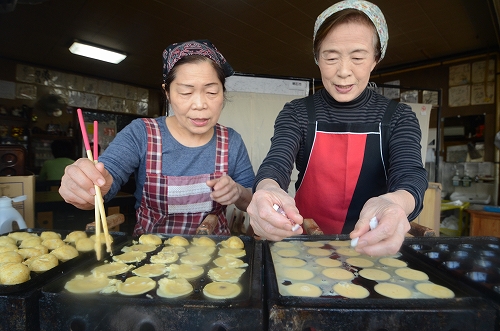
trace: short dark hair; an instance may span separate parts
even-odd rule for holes
[[[60,158],[64,157],[72,159],[74,159],[73,152],[73,147],[72,143],[68,140],[60,139],[56,139],[58,140],[54,140],[51,144],[51,150],[54,157],[55,158]]]

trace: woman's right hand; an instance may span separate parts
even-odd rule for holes
[[[108,192],[113,182],[113,178],[105,168],[103,163],[99,163],[95,164],[87,158],[80,158],[71,165],[67,166],[65,169],[65,173],[61,180],[61,185],[59,189],[60,194],[66,202],[71,204],[80,209],[93,209],[95,204],[95,190],[94,185],[99,186],[103,196]]]
[[[259,183],[250,203],[247,209],[250,219],[250,223],[256,235],[264,239],[275,241],[279,241],[290,236],[299,235],[303,233],[302,227],[292,232],[293,223],[289,220],[293,220],[297,224],[302,225],[303,219],[295,205],[294,199],[288,195],[285,191],[281,189],[275,181],[269,179],[265,179]],[[288,217],[283,216],[273,208],[274,203],[281,206]]]

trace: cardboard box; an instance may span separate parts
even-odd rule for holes
[[[35,188],[35,175],[29,175],[27,176],[0,176],[0,196],[6,196],[12,198],[24,195],[28,196],[26,200],[21,202],[13,203],[13,205],[22,216],[27,225],[28,228],[34,228],[34,210]]]
[[[425,193],[424,198],[423,205],[423,209],[418,218],[414,221],[419,224],[425,226],[434,230],[436,235],[439,236],[440,223],[441,201],[441,195],[442,187],[441,183],[429,182],[428,187]]]

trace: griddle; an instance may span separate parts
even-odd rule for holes
[[[423,262],[418,258],[402,250],[399,259],[407,262],[408,267],[426,272],[431,282],[447,287],[455,293],[455,299],[392,299],[384,297],[375,292],[372,287],[377,283],[358,276],[351,281],[363,286],[369,290],[370,294],[368,298],[362,299],[350,299],[339,296],[324,296],[316,298],[286,296],[280,295],[269,243],[265,243],[263,248],[265,261],[265,281],[269,318],[269,330],[337,330],[362,331],[379,330],[417,330],[421,331],[450,330],[495,330],[496,309],[480,292],[446,273]],[[303,236],[288,238],[284,241],[298,240],[302,241],[349,240],[348,235],[322,236]],[[353,268],[344,263],[343,268]],[[336,256],[332,247],[332,257]]]
[[[431,266],[447,273],[481,292],[488,298],[492,300],[497,310],[497,330],[500,330],[500,238],[492,237],[437,237],[435,238],[407,238],[402,246],[402,250],[415,256]]]
[[[44,287],[40,303],[40,322],[41,330],[51,331],[58,330],[72,330],[76,331],[89,330],[213,330],[263,330],[262,254],[262,245],[251,237],[243,236],[239,238],[245,243],[246,256],[241,259],[249,265],[239,282],[242,286],[242,293],[234,299],[216,300],[203,297],[202,288],[212,281],[206,276],[206,272],[215,265],[211,262],[205,266],[205,274],[200,278],[190,281],[195,289],[193,293],[186,297],[168,299],[157,296],[155,289],[145,294],[133,296],[124,296],[118,293],[106,294],[73,294],[64,289],[64,285],[78,274],[88,275],[93,268],[102,263],[90,262],[85,264]],[[150,256],[161,250],[165,245],[161,245],[153,252],[149,253],[146,260],[134,265],[139,266],[149,262]],[[217,243],[230,238],[227,236],[218,236],[208,235]],[[133,275],[130,271],[116,278],[123,280]],[[175,235],[157,234],[165,240]],[[191,242],[195,235],[181,235]],[[135,238],[123,246],[129,246],[136,242]],[[151,278],[156,281],[164,276]],[[114,251],[115,255],[122,253],[119,251]]]
[[[41,289],[46,284],[88,260],[95,259],[95,252],[93,252],[80,253],[79,256],[71,260],[61,263],[57,266],[43,273],[30,273],[31,278],[29,281],[15,285],[0,285],[0,314],[2,317],[0,320],[0,330],[39,330],[39,301]],[[62,239],[73,230],[59,230],[36,228],[34,229],[24,229],[11,232],[26,232],[39,234],[44,231],[52,231],[61,234]],[[125,242],[127,238],[126,234],[121,232],[110,232],[114,239],[113,245],[118,245]],[[2,235],[5,237],[8,233]],[[88,233],[89,236],[94,233]]]

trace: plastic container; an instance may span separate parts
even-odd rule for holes
[[[24,195],[13,198],[11,198],[4,196],[0,197],[0,234],[7,233],[13,231],[13,224],[15,221],[20,229],[28,228],[21,214],[13,207],[12,202],[18,202],[26,200],[27,196]]]

